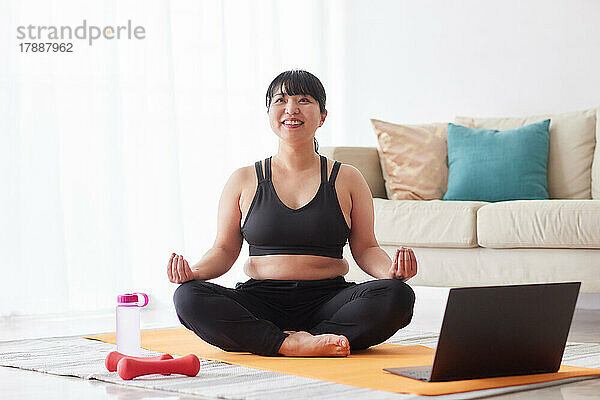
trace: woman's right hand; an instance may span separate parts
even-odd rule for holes
[[[172,253],[168,263],[167,272],[170,282],[175,283],[183,283],[194,279],[194,275],[187,261],[180,255],[175,254],[177,253]]]

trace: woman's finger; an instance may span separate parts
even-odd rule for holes
[[[182,263],[182,283],[187,281],[190,280],[191,271],[190,270],[189,265],[187,261],[185,258],[182,258],[183,262]]]
[[[407,248],[406,253],[405,251],[406,263],[406,272],[405,276],[406,278],[410,278],[412,275],[411,276],[412,268],[412,260],[410,256],[410,249]]]
[[[406,270],[406,264],[405,259],[406,249],[407,248],[403,247],[401,249],[399,262],[399,266],[398,270],[397,279],[401,279],[405,276]]]
[[[396,264],[396,269],[395,267],[394,273],[392,277],[395,279],[398,279],[398,276],[400,273],[402,261],[402,252],[403,252],[402,248],[398,250],[398,256]]]
[[[194,279],[193,271],[191,269],[187,261],[184,259],[185,268],[186,276],[186,281]]]
[[[410,254],[411,260],[411,277],[416,275],[417,273],[417,262],[416,257],[414,253],[411,248]]]
[[[176,255],[174,260],[173,267],[173,274],[175,281],[175,283],[180,283],[179,269],[178,264],[179,264],[180,256],[178,255]]]
[[[393,277],[396,279],[401,279],[402,277],[403,272],[404,268],[404,247],[402,247],[399,252],[398,265],[395,276]]]
[[[396,249],[395,255],[393,259],[393,261],[390,268],[389,273],[392,278],[395,278],[396,270],[397,270],[398,260],[400,250],[398,249]]]
[[[183,283],[185,280],[186,275],[185,274],[185,267],[184,260],[183,256],[180,256],[178,264],[178,271],[180,279],[179,283]]]
[[[173,280],[174,283],[177,283],[177,272],[176,268],[177,260],[177,254],[175,254],[172,261],[171,266],[171,273]]]
[[[174,283],[176,283],[175,269],[174,267],[176,263],[176,259],[177,255],[175,253],[170,263],[170,271],[173,284]]]
[[[174,253],[172,253],[169,259],[167,269],[167,274],[170,282],[173,282],[173,276],[171,271],[173,258],[174,258]]]

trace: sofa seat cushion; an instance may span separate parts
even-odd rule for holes
[[[477,235],[479,245],[483,247],[498,248],[600,248],[600,200],[518,200],[494,203],[489,203],[477,210]]]
[[[490,203],[470,201],[415,200],[393,200],[374,198],[375,216],[375,234],[379,245],[388,245],[426,247],[437,247],[470,248],[478,246],[476,217],[478,208]]]
[[[412,288],[437,287],[454,287],[545,283],[571,281],[582,281],[580,293],[593,293],[600,294],[600,251],[589,249],[570,249],[562,248],[550,249],[528,248],[509,249],[477,248],[428,248],[412,247],[418,263],[418,273],[407,282]],[[360,283],[374,279],[365,273],[355,262],[346,246],[344,250],[344,257],[349,261],[349,273],[345,276],[346,280]],[[395,253],[396,246],[381,246],[391,258]]]

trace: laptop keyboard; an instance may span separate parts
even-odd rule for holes
[[[401,375],[409,377],[415,379],[423,381],[427,381],[430,379],[431,373],[431,368],[419,368],[417,369],[402,369],[401,374]]]

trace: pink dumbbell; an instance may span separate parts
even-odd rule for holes
[[[120,360],[117,365],[117,371],[120,377],[125,380],[130,380],[136,377],[153,374],[168,374],[173,373],[191,376],[196,376],[200,369],[200,362],[197,356],[190,354],[176,359],[156,360],[143,359],[130,357],[125,357]]]
[[[125,357],[141,360],[163,360],[174,359],[170,354],[163,354],[159,356],[153,357],[134,357],[128,356],[116,351],[111,351],[107,356],[105,360],[105,365],[108,371],[112,372],[117,371],[117,365],[120,360]],[[171,375],[169,374],[163,374],[166,375]]]

